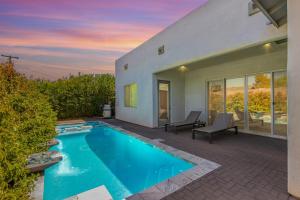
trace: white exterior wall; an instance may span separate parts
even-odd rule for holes
[[[248,17],[248,0],[210,0],[207,4],[191,13],[132,51],[116,61],[116,91],[117,95],[116,112],[116,118],[145,126],[154,127],[156,123],[155,111],[156,97],[156,87],[155,78],[152,74],[194,61],[214,56],[228,52],[278,39],[285,38],[287,34],[287,27],[283,26],[279,30],[272,25],[266,25],[267,21],[266,17],[261,13]],[[124,92],[124,85],[133,82],[137,82],[139,89],[138,96],[138,104],[137,108],[125,108],[123,96]],[[165,44],[165,53],[159,57],[157,54],[157,48]],[[124,71],[123,66],[128,63],[129,69]]]
[[[153,95],[153,91],[155,87],[153,80],[153,75],[150,73],[144,72],[137,70],[136,71],[132,68],[130,68],[126,71],[129,75],[125,74],[120,76],[118,71],[122,70],[121,66],[120,68],[116,68],[116,118],[121,120],[150,127],[153,127],[153,103],[155,98]],[[131,83],[137,83],[138,87],[138,91],[137,108],[124,107],[124,86]]]
[[[159,74],[155,76],[156,80],[165,80],[170,81],[170,110],[171,122],[175,122],[182,121],[185,117],[185,75],[179,73],[175,70],[171,71],[167,71]],[[158,104],[157,106],[158,100],[156,100],[155,102],[154,100],[154,126],[157,127],[158,125]],[[154,95],[155,99],[158,99],[157,92],[154,92]],[[154,82],[157,83],[157,81]]]
[[[300,50],[300,23],[299,25],[300,13],[299,11],[300,7],[300,0],[288,0],[288,18],[289,26],[288,35],[289,39],[288,46],[288,104],[288,116],[289,120],[288,127],[288,189],[289,193],[295,196],[300,198],[300,131],[299,127],[300,115],[300,105],[299,107],[300,99],[299,91],[300,83],[300,58],[299,54]]]
[[[202,116],[201,114],[202,120],[206,120],[207,114],[207,81],[214,80],[218,80],[226,78],[240,78],[246,75],[250,75],[260,73],[282,70],[286,70],[287,66],[287,51],[286,47],[281,49],[283,50],[272,53],[260,55],[243,59],[203,68],[200,68],[197,70],[192,71],[186,74],[185,91],[185,96],[186,108],[185,106],[186,115],[192,110],[201,110],[205,112]]]

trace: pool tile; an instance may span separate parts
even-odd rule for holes
[[[127,200],[144,200],[140,194],[138,193],[139,194],[135,194],[129,197],[125,198]]]
[[[177,185],[180,187],[181,187],[185,186],[193,181],[192,179],[188,178],[189,177],[182,175],[184,174],[180,174],[172,178],[172,181]]]
[[[148,189],[143,192],[140,193],[140,198],[141,196],[143,200],[159,200],[166,196],[165,194],[156,187],[155,186]]]
[[[157,188],[165,194],[167,195],[174,192],[179,189],[181,188],[172,181],[173,180],[168,179],[168,180],[163,182],[156,185]]]

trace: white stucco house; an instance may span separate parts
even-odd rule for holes
[[[116,118],[122,120],[149,127],[158,127],[168,122],[182,121],[190,111],[197,110],[202,111],[201,120],[210,124],[217,112],[232,112],[239,127],[244,132],[288,140],[288,191],[295,196],[300,197],[300,124],[300,76],[300,0],[209,0],[206,4],[198,8],[116,61]]]

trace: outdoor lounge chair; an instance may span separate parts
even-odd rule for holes
[[[250,124],[257,124],[261,126],[265,125],[264,124],[264,120],[260,119],[253,119],[250,113],[248,113],[248,119]],[[239,120],[239,121],[243,122],[245,121],[244,112],[239,110],[240,109],[236,109],[235,112],[236,113]]]
[[[178,122],[167,124],[165,124],[165,132],[169,131],[168,130],[168,127],[174,127],[175,129],[175,134],[177,129],[179,127],[189,126],[193,126],[193,129],[195,124],[196,124],[201,113],[201,111],[191,111],[187,117],[184,121]]]
[[[235,133],[238,134],[238,127],[234,125],[233,118],[233,114],[225,113],[219,113],[213,123],[213,125],[205,127],[194,129],[192,131],[192,138],[195,139],[197,133],[198,134],[209,134],[209,143],[212,143],[212,140],[213,134],[219,133],[226,130],[234,128],[235,129]]]

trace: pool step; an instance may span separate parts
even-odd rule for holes
[[[104,185],[101,186],[96,188],[95,188],[79,194],[65,199],[66,200],[113,200],[112,196],[110,194]]]

